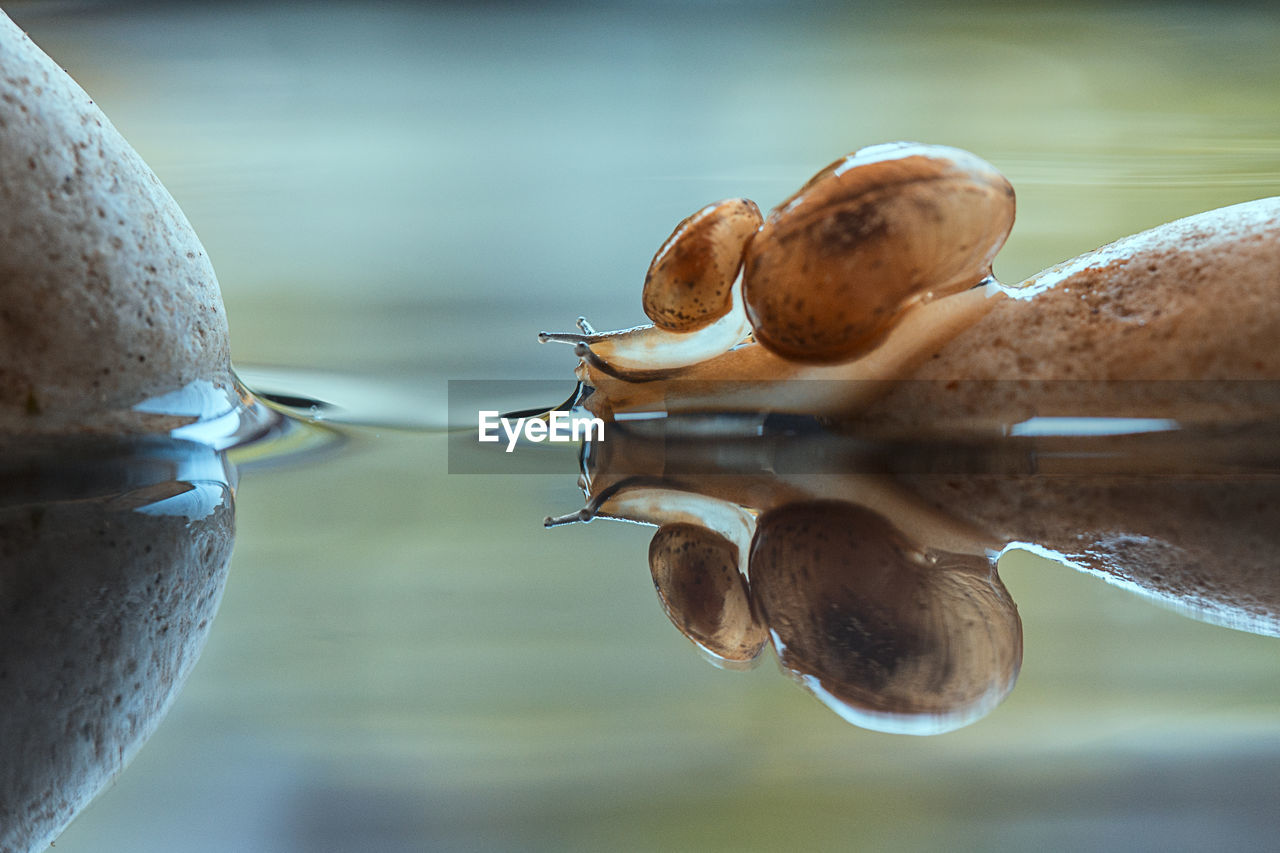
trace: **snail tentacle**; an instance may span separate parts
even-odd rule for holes
[[[544,518],[543,525],[545,528],[549,528],[576,523],[586,523],[591,521],[593,516],[590,510],[584,507],[584,508],[574,512],[565,514],[558,516],[548,516]]]
[[[742,302],[739,283],[734,284],[729,312],[706,327],[690,332],[675,332],[653,325],[645,325],[609,332],[539,332],[539,341],[589,346],[597,359],[623,377],[633,371],[646,372],[675,370],[707,360],[727,351],[748,339],[751,330]]]

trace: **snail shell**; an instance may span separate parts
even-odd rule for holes
[[[750,566],[752,596],[763,621],[771,628],[782,665],[833,710],[857,725],[884,731],[926,734],[952,730],[975,720],[994,708],[1012,688],[1021,662],[1022,636],[1017,610],[984,556],[931,552],[912,546],[885,518],[859,505],[830,500],[788,504],[763,514],[753,543]]]
[[[990,277],[992,260],[1012,228],[1015,206],[1012,186],[995,168],[972,154],[953,148],[905,142],[868,147],[831,164],[773,212],[747,248],[743,279],[744,305],[757,342],[786,359],[815,363],[851,360],[872,350],[912,305],[962,291]]]
[[[744,199],[729,199],[705,207],[681,222],[655,255],[647,273],[642,297],[644,312],[658,327],[675,332],[691,332],[705,327],[730,312],[732,305],[732,289],[741,268],[745,248],[762,223],[762,216],[755,202]]]
[[[746,662],[756,658],[767,639],[767,632],[752,610],[746,582],[738,568],[739,548],[723,535],[701,526],[683,522],[662,525],[650,542],[649,562],[654,584],[667,615],[678,629],[696,644],[716,657],[729,662]]]

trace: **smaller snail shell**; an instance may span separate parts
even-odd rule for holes
[[[767,632],[752,610],[746,582],[738,569],[739,548],[719,533],[693,524],[680,522],[661,526],[651,541],[649,555],[651,573],[662,604],[673,624],[692,641],[718,658],[733,662],[746,662],[756,658],[767,639]]]
[[[747,249],[743,278],[745,308],[757,341],[774,353],[796,362],[829,363],[857,358],[872,349],[914,304],[968,289],[991,275],[991,262],[1012,228],[1015,204],[1012,186],[996,169],[972,154],[953,148],[897,142],[863,149],[828,166],[773,212]]]
[[[675,332],[691,332],[705,327],[730,312],[732,305],[732,288],[740,270],[745,248],[762,223],[762,216],[756,204],[746,199],[729,199],[705,207],[681,222],[654,256],[647,274],[642,297],[644,313],[660,328]]]

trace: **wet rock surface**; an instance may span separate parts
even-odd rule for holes
[[[187,219],[157,178],[83,90],[4,15],[0,14],[0,251],[0,433],[127,433],[156,428],[156,419],[132,412],[135,405],[203,379],[217,389],[232,389],[226,316],[212,265]]]

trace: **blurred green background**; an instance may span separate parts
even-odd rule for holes
[[[573,361],[566,349],[535,344],[538,329],[565,328],[582,312],[603,328],[640,322],[639,291],[650,256],[677,221],[711,200],[743,194],[769,208],[836,156],[869,143],[910,138],[968,148],[1003,169],[1018,190],[1019,219],[995,272],[1010,283],[1106,241],[1196,211],[1280,192],[1280,22],[1262,6],[961,4],[895,7],[717,2],[640,4],[99,4],[10,2],[5,9],[92,94],[184,206],[219,269],[238,362],[350,374],[399,388],[407,403],[439,393],[448,378],[567,378]],[[449,476],[440,435],[365,429],[339,457],[313,466],[246,474],[239,491],[239,536],[226,597],[205,654],[167,721],[135,762],[58,840],[58,851],[256,851],[612,849],[1270,849],[1280,828],[1280,655],[1274,641],[1195,623],[1045,561],[1013,554],[1000,567],[1026,627],[1024,672],[1011,698],[987,718],[954,734],[920,740],[854,730],[788,682],[770,661],[748,674],[708,667],[661,614],[645,564],[647,530],[604,523],[543,532],[541,517],[580,505],[571,455],[562,476]]]

